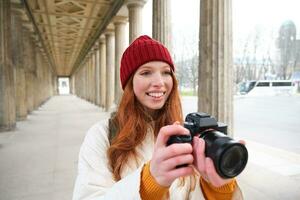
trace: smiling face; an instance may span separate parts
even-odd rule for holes
[[[152,61],[141,65],[135,73],[133,79],[133,87],[134,93],[137,98],[141,104],[151,111],[154,111],[163,107],[171,92],[173,87],[172,71],[170,65],[164,62],[158,61]]]

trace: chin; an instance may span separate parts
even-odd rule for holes
[[[164,104],[160,105],[151,105],[147,106],[148,108],[153,110],[157,110],[161,109],[164,105]]]

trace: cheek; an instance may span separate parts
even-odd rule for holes
[[[143,84],[141,84],[141,80],[137,78],[134,78],[133,81],[133,89],[134,93],[137,97],[140,96],[143,91]]]
[[[173,79],[171,78],[169,78],[166,84],[167,84],[167,85],[169,92],[172,90],[173,86]]]

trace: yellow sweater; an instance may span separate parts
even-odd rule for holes
[[[143,168],[141,178],[140,194],[142,199],[145,200],[162,199],[164,195],[168,192],[169,187],[163,187],[158,184],[152,176],[150,172],[150,166],[149,161]],[[221,187],[217,188],[212,185],[204,180],[204,179],[200,178],[200,183],[202,191],[206,200],[231,200],[234,191],[237,183],[236,183],[235,179],[231,182]]]

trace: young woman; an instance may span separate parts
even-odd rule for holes
[[[93,199],[98,200],[104,199],[111,200],[120,199],[124,200],[141,199],[172,199],[176,200],[195,199],[216,199],[220,200],[243,199],[235,179],[223,179],[217,174],[211,159],[204,156],[205,143],[202,139],[195,137],[192,144],[174,144],[167,146],[166,142],[171,135],[186,135],[190,132],[180,125],[183,121],[181,106],[176,79],[174,74],[175,68],[168,50],[160,43],[147,36],[141,36],[134,41],[125,51],[122,57],[120,71],[121,84],[124,91],[121,101],[117,110],[110,119],[99,122],[89,130],[81,147],[79,156],[78,173],[73,196],[73,200]],[[188,164],[186,167],[176,168],[177,165]]]

